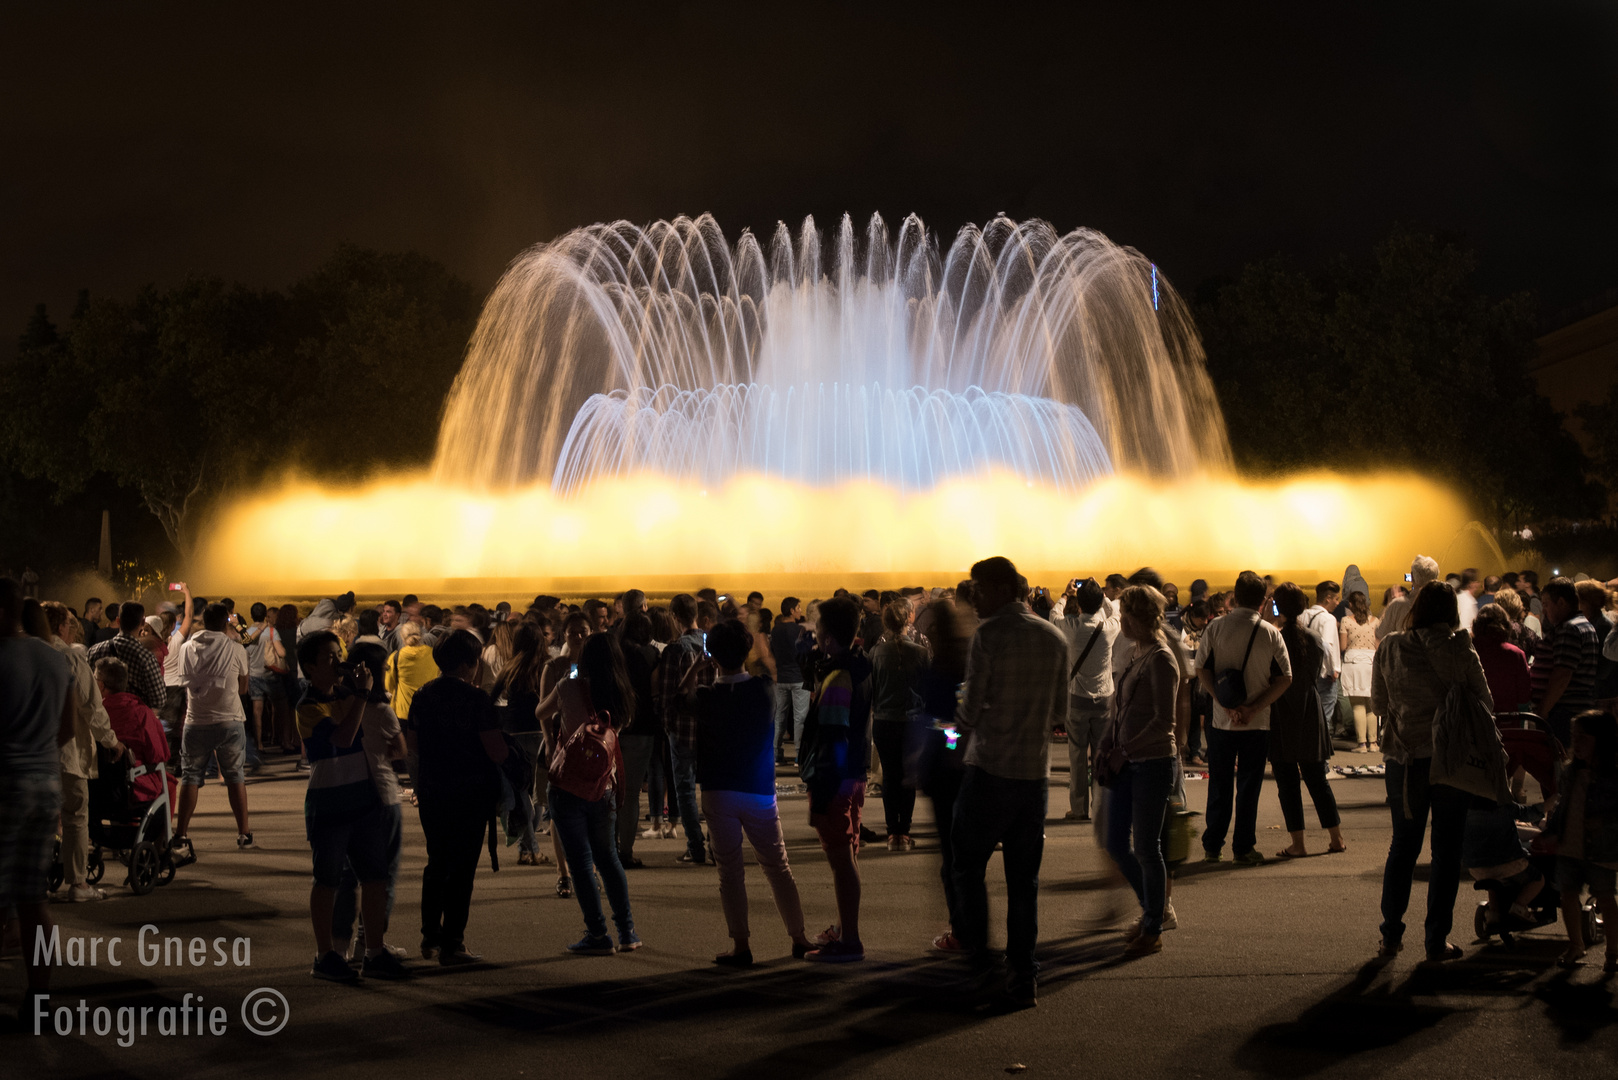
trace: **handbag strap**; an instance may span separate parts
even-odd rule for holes
[[[1257,617],[1251,632],[1240,668],[1244,673],[1256,639],[1256,635],[1262,620],[1262,613],[1256,613]]]

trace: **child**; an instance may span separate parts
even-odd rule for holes
[[[1558,838],[1557,881],[1570,946],[1557,963],[1564,968],[1581,966],[1586,949],[1583,939],[1581,893],[1587,884],[1607,927],[1618,927],[1618,823],[1618,720],[1606,712],[1588,711],[1573,719],[1570,754],[1560,773],[1557,801],[1546,831]],[[1608,934],[1604,971],[1618,974],[1618,939]]]
[[[1517,820],[1520,808],[1512,804],[1478,799],[1468,813],[1463,841],[1462,860],[1474,880],[1493,882],[1485,918],[1490,927],[1509,932],[1534,926],[1534,920],[1529,906],[1544,888],[1544,876],[1528,859],[1528,852],[1520,837]]]

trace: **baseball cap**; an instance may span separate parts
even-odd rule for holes
[[[164,636],[163,620],[160,616],[155,615],[144,618],[145,625],[160,639]]]

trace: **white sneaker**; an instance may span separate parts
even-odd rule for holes
[[[1161,930],[1164,931],[1172,930],[1177,928],[1177,917],[1174,909],[1172,903],[1168,903],[1165,908],[1164,916],[1161,922]]]
[[[68,891],[67,898],[71,903],[97,901],[105,899],[105,892],[85,883],[72,885]]]

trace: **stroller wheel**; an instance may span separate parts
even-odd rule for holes
[[[128,882],[132,892],[137,896],[149,894],[155,886],[159,873],[159,859],[155,844],[149,841],[141,841],[131,851]]]
[[[87,867],[87,880],[89,884],[94,885],[100,882],[105,872],[105,865],[100,846],[96,845],[91,848],[88,856]]]
[[[171,883],[174,879],[177,867],[171,852],[164,850],[159,856],[159,871],[156,883],[159,886],[165,886]]]
[[[1593,903],[1586,903],[1582,909],[1583,936],[1587,945],[1592,947],[1604,941],[1604,924],[1599,918],[1597,911]]]

